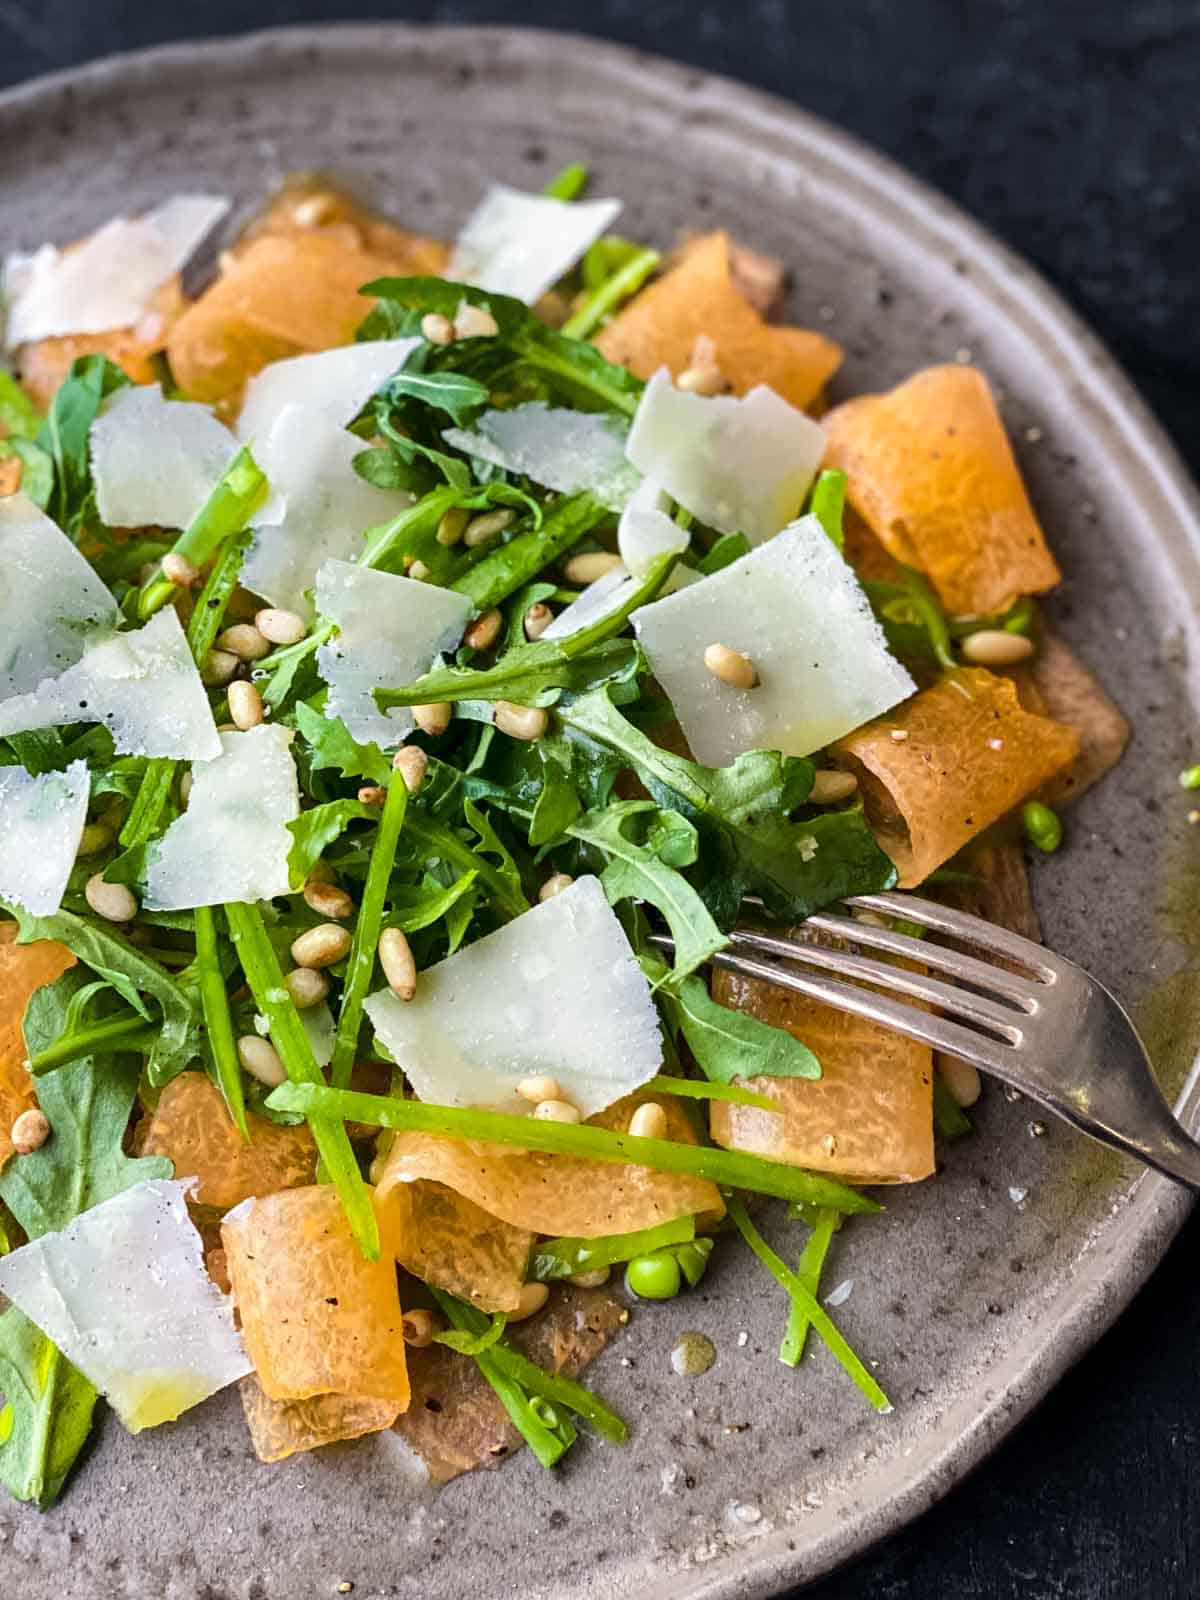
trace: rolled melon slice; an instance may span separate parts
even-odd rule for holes
[[[13,1153],[11,1129],[20,1113],[37,1105],[34,1082],[26,1064],[29,1055],[23,1031],[23,1018],[32,994],[44,985],[54,981],[75,964],[75,957],[65,946],[46,939],[24,944],[16,944],[17,925],[13,921],[0,922],[0,1169]]]
[[[401,1416],[403,1408],[395,1401],[333,1393],[317,1395],[302,1400],[282,1401],[270,1399],[255,1376],[249,1374],[239,1386],[243,1410],[256,1455],[263,1463],[271,1463],[332,1443],[360,1438],[389,1428]]]
[[[534,1234],[490,1215],[471,1200],[443,1184],[419,1181],[394,1183],[387,1192],[386,1203],[391,1208],[397,1261],[416,1277],[465,1300],[486,1312],[511,1311],[517,1308],[527,1272]]]

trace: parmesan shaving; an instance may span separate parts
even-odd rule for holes
[[[109,527],[130,528],[151,526],[185,529],[204,505],[237,452],[237,442],[206,405],[166,400],[157,385],[121,388],[105,401],[90,431],[90,450],[98,513]]]
[[[522,192],[504,185],[493,185],[462,229],[452,254],[447,276],[533,304],[580,260],[591,244],[613,224],[622,207],[615,198],[569,203],[546,196]]]
[[[21,766],[0,767],[0,897],[18,904],[35,916],[48,916],[58,912],[77,853],[88,808],[90,781],[86,762],[76,760],[63,771],[33,775]]]

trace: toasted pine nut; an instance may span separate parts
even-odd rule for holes
[[[45,1114],[38,1108],[30,1108],[20,1113],[15,1120],[10,1131],[10,1138],[13,1148],[19,1156],[31,1153],[43,1146],[51,1133],[51,1125]]]
[[[294,222],[301,228],[314,228],[329,220],[335,212],[336,203],[330,194],[315,194],[300,201],[294,206],[292,214]]]
[[[566,560],[563,566],[564,577],[572,584],[583,586],[588,585],[609,573],[622,562],[620,556],[614,553],[605,551],[591,551],[575,555]]]
[[[451,547],[457,544],[463,537],[465,530],[471,519],[470,513],[461,507],[454,507],[444,513],[439,522],[436,533],[437,542],[444,547]]]
[[[407,570],[406,575],[414,581],[425,582],[431,577],[431,569],[421,560],[417,559],[412,561]]]
[[[216,642],[219,649],[229,652],[242,661],[255,661],[261,659],[270,652],[270,643],[252,623],[235,623],[220,634]]]
[[[455,339],[455,327],[451,320],[442,314],[431,312],[422,317],[420,327],[422,336],[430,343],[441,346],[449,345]]]
[[[599,1268],[569,1276],[566,1281],[575,1286],[585,1288],[600,1288],[609,1281],[611,1274],[611,1269],[608,1265]]]
[[[746,690],[758,684],[758,675],[753,661],[743,653],[719,643],[713,643],[706,647],[704,654],[704,664],[708,671],[721,681],[735,688]]]
[[[509,1324],[525,1320],[540,1311],[547,1303],[549,1296],[549,1287],[545,1283],[529,1282],[522,1286],[517,1307],[507,1313],[507,1320]]]
[[[336,872],[329,862],[320,857],[312,866],[308,874],[307,881],[317,881],[327,883],[336,883],[337,879]]]
[[[533,1116],[537,1119],[563,1123],[579,1123],[582,1115],[575,1106],[565,1100],[557,1099],[548,1099],[540,1102],[534,1108]]]
[[[452,704],[443,702],[423,705],[416,705],[411,708],[415,724],[423,732],[431,736],[437,736],[445,733],[450,724],[452,713]]]
[[[424,1308],[414,1308],[402,1313],[401,1324],[404,1342],[414,1348],[424,1348],[429,1346],[437,1333],[441,1332],[445,1325],[444,1320],[437,1312]]]
[[[541,602],[535,602],[526,612],[523,625],[526,638],[530,640],[535,640],[541,636],[554,619],[554,613],[549,606]]]
[[[463,302],[459,306],[454,319],[453,330],[456,338],[491,337],[498,333],[498,322],[488,309]]]
[[[291,945],[291,956],[298,966],[324,968],[334,965],[346,955],[351,945],[351,935],[348,930],[333,923],[326,922],[315,926],[299,936]]]
[[[417,972],[412,952],[405,934],[401,929],[393,927],[384,929],[379,938],[378,952],[380,963],[390,988],[402,1000],[411,1000],[415,996],[417,984]]]
[[[230,682],[241,664],[239,657],[231,652],[219,649],[209,651],[201,676],[204,683],[209,686],[221,686]]]
[[[362,804],[370,806],[382,806],[386,803],[387,793],[386,789],[378,785],[366,785],[359,788],[357,792],[357,799]]]
[[[547,712],[541,708],[525,707],[505,701],[496,701],[493,711],[493,722],[497,729],[511,737],[525,741],[534,741],[543,736],[547,729],[549,720]]]
[[[539,901],[544,902],[550,900],[571,886],[575,881],[573,877],[566,873],[559,872],[551,875],[542,885],[538,895]]]
[[[632,1136],[656,1139],[666,1138],[668,1124],[665,1110],[656,1102],[651,1101],[643,1104],[637,1108],[630,1119],[629,1132]]]
[[[269,1087],[277,1087],[286,1081],[287,1074],[279,1055],[268,1039],[252,1034],[240,1037],[237,1041],[237,1053],[243,1069],[258,1081]]]
[[[355,904],[351,896],[342,887],[316,879],[309,879],[303,887],[303,897],[307,905],[320,915],[340,921],[354,914]]]
[[[298,643],[307,636],[308,627],[304,619],[295,612],[280,608],[265,608],[255,613],[254,624],[260,634],[272,644],[278,646],[290,646]]]
[[[555,1101],[561,1099],[562,1091],[557,1079],[546,1075],[534,1075],[521,1080],[517,1086],[517,1093],[523,1098],[536,1104],[545,1101]]]
[[[854,774],[836,769],[825,769],[816,772],[808,799],[811,804],[820,805],[833,804],[848,798],[857,791],[858,781]]]
[[[409,794],[415,794],[420,790],[424,782],[428,766],[428,755],[418,746],[403,746],[393,758],[393,768],[401,772],[403,781]]]
[[[85,898],[89,906],[98,916],[115,923],[130,922],[137,916],[138,902],[128,887],[122,884],[106,882],[99,872],[89,878],[85,886]]]
[[[463,533],[463,542],[469,548],[476,548],[489,540],[509,527],[515,519],[515,512],[510,509],[500,509],[495,511],[483,513],[472,518],[467,524]]]
[[[474,620],[467,628],[463,637],[463,643],[469,648],[480,651],[489,649],[496,641],[503,626],[503,616],[499,608],[492,608]]]
[[[84,857],[98,854],[112,843],[114,835],[106,825],[100,822],[93,822],[85,825],[82,830],[77,852],[77,856]]]
[[[184,588],[193,586],[200,577],[200,569],[185,557],[171,550],[164,555],[161,562],[163,576],[173,585]]]
[[[228,686],[227,696],[230,715],[238,730],[246,731],[263,723],[264,719],[264,708],[261,694],[253,683],[246,681],[235,681]]]
[[[979,1071],[970,1063],[948,1055],[938,1055],[937,1065],[946,1089],[956,1104],[964,1109],[973,1106],[981,1097],[982,1087]]]
[[[194,780],[192,772],[189,768],[181,775],[179,783],[179,799],[181,807],[186,810],[192,791]]]
[[[729,385],[720,369],[714,364],[703,363],[690,366],[679,374],[675,380],[675,387],[682,391],[706,397],[714,396],[723,392]]]
[[[304,1010],[319,1004],[327,997],[330,989],[330,982],[327,976],[322,972],[310,967],[297,967],[285,976],[284,983],[297,1009]]]
[[[961,651],[964,659],[974,664],[986,666],[1009,666],[1029,659],[1034,654],[1035,648],[1033,641],[1023,635],[996,629],[981,629],[966,636],[961,642]]]

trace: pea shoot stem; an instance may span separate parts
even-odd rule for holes
[[[216,1075],[230,1113],[243,1138],[248,1142],[250,1138],[246,1117],[244,1090],[225,981],[221,971],[215,914],[211,906],[195,907],[195,965],[209,1048]]]

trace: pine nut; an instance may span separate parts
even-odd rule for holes
[[[471,519],[470,513],[461,507],[454,507],[444,513],[439,522],[436,533],[436,542],[445,547],[452,547],[462,540],[465,531]]]
[[[304,619],[294,611],[278,608],[265,608],[255,613],[254,624],[260,634],[272,644],[278,646],[290,646],[298,643],[307,636],[308,627]]]
[[[549,1287],[545,1283],[529,1282],[522,1286],[517,1307],[507,1313],[507,1320],[509,1324],[525,1320],[537,1313],[546,1305],[549,1297]]]
[[[189,768],[181,775],[179,783],[179,799],[181,807],[186,810],[189,802],[194,782],[193,774]]]
[[[858,781],[854,774],[836,769],[827,769],[816,772],[808,799],[809,803],[816,805],[829,805],[847,799],[858,790]]]
[[[586,586],[606,575],[622,563],[619,555],[605,551],[593,551],[578,554],[569,558],[563,565],[563,573],[568,582],[574,585]]]
[[[359,803],[369,806],[381,807],[386,803],[387,791],[380,785],[367,785],[359,788],[357,792],[357,798]]]
[[[536,602],[527,611],[524,618],[524,631],[527,639],[534,640],[539,639],[554,619],[554,613],[549,606],[541,602]]]
[[[421,336],[431,344],[442,346],[450,344],[455,339],[455,328],[451,320],[442,314],[431,312],[423,317],[420,324]]]
[[[219,635],[216,642],[219,649],[229,652],[242,661],[258,661],[270,652],[270,643],[253,624],[244,622],[234,624]]]
[[[609,1280],[611,1276],[611,1269],[608,1265],[599,1268],[569,1276],[566,1281],[575,1286],[583,1288],[598,1288],[604,1286]]]
[[[581,1115],[577,1107],[566,1101],[559,1099],[547,1099],[539,1102],[535,1107],[533,1115],[536,1119],[564,1123],[580,1123]]]
[[[227,607],[228,614],[238,621],[252,621],[258,610],[262,609],[262,601],[240,585],[235,587],[230,596]]]
[[[701,396],[710,397],[722,393],[727,387],[726,379],[720,369],[715,365],[705,363],[691,366],[680,373],[675,380],[675,387],[679,390]]]
[[[235,681],[229,685],[227,693],[229,712],[234,724],[239,730],[246,731],[262,724],[264,720],[264,708],[261,694],[253,683],[246,681]]]
[[[173,585],[185,588],[193,586],[200,578],[200,569],[185,557],[172,551],[164,555],[161,565],[163,576]]]
[[[463,644],[472,649],[482,651],[491,648],[499,636],[503,626],[503,616],[499,608],[492,608],[473,621],[464,632]]]
[[[380,964],[391,990],[402,1000],[411,1000],[415,996],[417,984],[417,972],[413,955],[406,936],[401,929],[393,927],[384,929],[380,936],[378,950]]]
[[[327,221],[334,215],[336,204],[332,196],[327,194],[317,194],[300,201],[294,206],[292,214],[295,224],[299,227],[307,229],[316,227]]]
[[[492,337],[498,333],[498,322],[488,309],[464,302],[459,306],[454,319],[453,330],[456,338]]]
[[[330,981],[324,973],[309,967],[297,967],[287,974],[284,980],[285,985],[297,1009],[304,1010],[320,1004],[327,996],[330,990]]]
[[[426,1348],[432,1343],[436,1334],[442,1331],[445,1322],[437,1312],[424,1308],[414,1308],[402,1314],[401,1323],[404,1342],[414,1348]]]
[[[286,1081],[287,1074],[279,1054],[269,1040],[252,1034],[238,1038],[236,1048],[241,1065],[248,1074],[267,1087],[277,1087]]]
[[[209,651],[202,674],[202,680],[206,685],[216,687],[229,683],[240,666],[240,658],[232,652],[218,649]]]
[[[647,1102],[637,1108],[630,1119],[629,1132],[632,1136],[655,1139],[662,1139],[666,1137],[668,1125],[666,1113],[662,1106],[655,1102]]]
[[[961,641],[961,652],[965,660],[977,665],[990,666],[1009,666],[1029,659],[1034,654],[1035,648],[1033,641],[1023,635],[995,629],[982,629],[968,635]]]
[[[327,883],[336,883],[337,879],[334,868],[322,858],[314,862],[308,874],[307,881],[317,881]]]
[[[523,1098],[536,1104],[543,1101],[556,1101],[562,1098],[562,1090],[556,1078],[544,1075],[534,1075],[521,1080],[517,1086],[517,1093]]]
[[[85,889],[85,899],[92,910],[103,919],[116,923],[130,922],[137,916],[138,902],[128,887],[122,884],[106,882],[99,872],[88,879]]]
[[[303,896],[306,904],[319,915],[337,920],[344,919],[354,914],[355,904],[349,893],[337,885],[310,878],[304,885]]]
[[[451,720],[452,708],[451,703],[434,703],[425,705],[416,705],[411,708],[415,724],[419,730],[430,736],[438,736],[446,732]]]
[[[571,875],[560,872],[551,875],[542,885],[538,895],[539,901],[544,902],[553,898],[571,886],[575,880]]]
[[[493,722],[498,730],[513,738],[529,742],[537,740],[545,734],[549,720],[547,712],[543,709],[519,706],[507,701],[497,701],[493,709]]]
[[[431,569],[421,559],[411,561],[406,574],[411,580],[421,582],[427,581],[431,575]]]
[[[958,1106],[965,1109],[974,1105],[980,1098],[982,1091],[981,1075],[972,1064],[954,1057],[939,1055],[937,1065],[944,1084],[950,1096]]]
[[[101,822],[87,823],[82,830],[77,852],[78,857],[86,857],[100,853],[113,842],[113,832]]]
[[[334,965],[348,953],[351,943],[351,936],[348,930],[336,924],[327,922],[311,928],[297,938],[291,946],[291,957],[299,967],[325,968]]]
[[[719,643],[713,643],[706,647],[704,654],[704,664],[708,671],[722,682],[739,689],[747,690],[758,684],[758,675],[753,661],[743,653]]]
[[[491,512],[483,513],[470,519],[463,532],[463,542],[469,548],[476,548],[489,540],[509,527],[515,519],[515,512],[510,509],[502,509]]]
[[[30,1154],[40,1148],[46,1143],[51,1131],[51,1125],[45,1114],[39,1108],[31,1108],[20,1113],[13,1123],[10,1133],[10,1139],[15,1152],[19,1155]]]
[[[425,781],[429,757],[419,746],[403,746],[393,758],[393,768],[399,771],[409,795],[418,793]]]

